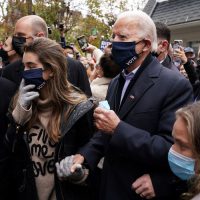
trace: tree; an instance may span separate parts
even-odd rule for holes
[[[70,0],[66,1],[62,0],[63,1],[57,0],[39,0],[35,1],[29,0],[9,0],[7,1],[3,1],[0,5],[0,10],[1,8],[3,14],[2,18],[2,22],[5,28],[5,32],[7,32],[8,33],[14,31],[12,30],[17,20],[23,16],[32,14],[36,14],[42,17],[53,31],[53,37],[58,38],[58,33],[59,25],[63,23],[64,31],[68,32],[72,27],[76,25],[82,16],[80,11],[74,10],[74,7],[71,5],[77,0]],[[6,15],[4,11],[4,8],[7,3],[6,13]]]
[[[28,14],[36,14],[42,17],[47,22],[48,26],[52,29],[52,34],[49,36],[53,39],[59,40],[59,28],[61,24],[65,33],[69,41],[75,40],[78,35],[85,34],[89,37],[92,29],[97,31],[97,38],[102,38],[100,37],[108,38],[110,34],[110,30],[115,21],[118,14],[123,11],[135,8],[141,9],[147,0],[136,1],[132,1],[131,7],[127,2],[130,0],[82,0],[80,1],[74,0],[13,0],[8,0],[0,2],[0,8],[2,12],[1,30],[0,31],[9,34],[13,32],[13,28],[16,22],[19,18]],[[87,16],[83,18],[81,11],[87,10]]]
[[[126,10],[127,0],[117,0],[119,1],[113,0],[86,0],[88,7],[90,15],[92,15],[98,18],[99,19],[103,20],[108,24],[112,24],[113,20],[115,20],[118,13],[123,11]]]
[[[1,22],[2,21],[1,25],[3,26],[4,33],[4,37],[5,37],[14,31],[13,30],[14,25],[18,19],[22,16],[26,15],[27,14],[26,1],[20,0],[9,0],[7,1],[3,1],[5,2],[1,3],[1,7],[0,5],[3,14]],[[6,5],[6,10],[4,13],[5,7]]]

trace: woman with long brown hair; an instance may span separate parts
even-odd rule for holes
[[[93,133],[93,121],[92,117],[93,111],[93,103],[81,92],[67,81],[66,73],[66,59],[59,44],[47,38],[37,38],[31,43],[25,46],[23,58],[23,63],[25,67],[23,74],[23,78],[18,92],[14,99],[14,109],[12,113],[13,121],[7,133],[5,142],[7,149],[7,153],[10,149],[8,160],[13,163],[12,172],[17,189],[17,198],[34,200],[38,199],[45,200],[65,199],[69,200],[88,199],[92,198],[89,186],[74,184],[85,181],[88,175],[88,170],[84,169],[83,166],[79,166],[78,172],[65,179],[57,174],[55,164],[67,156],[73,155],[82,146],[89,141]]]

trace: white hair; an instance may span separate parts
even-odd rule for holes
[[[151,42],[151,51],[156,51],[157,49],[157,38],[156,27],[153,21],[147,14],[142,11],[127,11],[122,13],[118,16],[117,20],[124,18],[128,18],[132,19],[134,24],[137,26],[137,30],[136,35],[137,33],[138,37],[149,39]]]

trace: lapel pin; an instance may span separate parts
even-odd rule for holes
[[[129,98],[133,100],[135,97],[132,95],[128,96],[131,97]]]

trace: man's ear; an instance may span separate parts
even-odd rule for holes
[[[145,45],[143,49],[143,51],[149,51],[150,48],[151,50],[151,41],[150,40],[146,40],[144,41]]]
[[[160,46],[160,50],[163,52],[168,51],[169,45],[169,44],[167,40],[163,40]]]
[[[45,36],[44,32],[39,32],[35,35],[38,37],[45,37]]]

